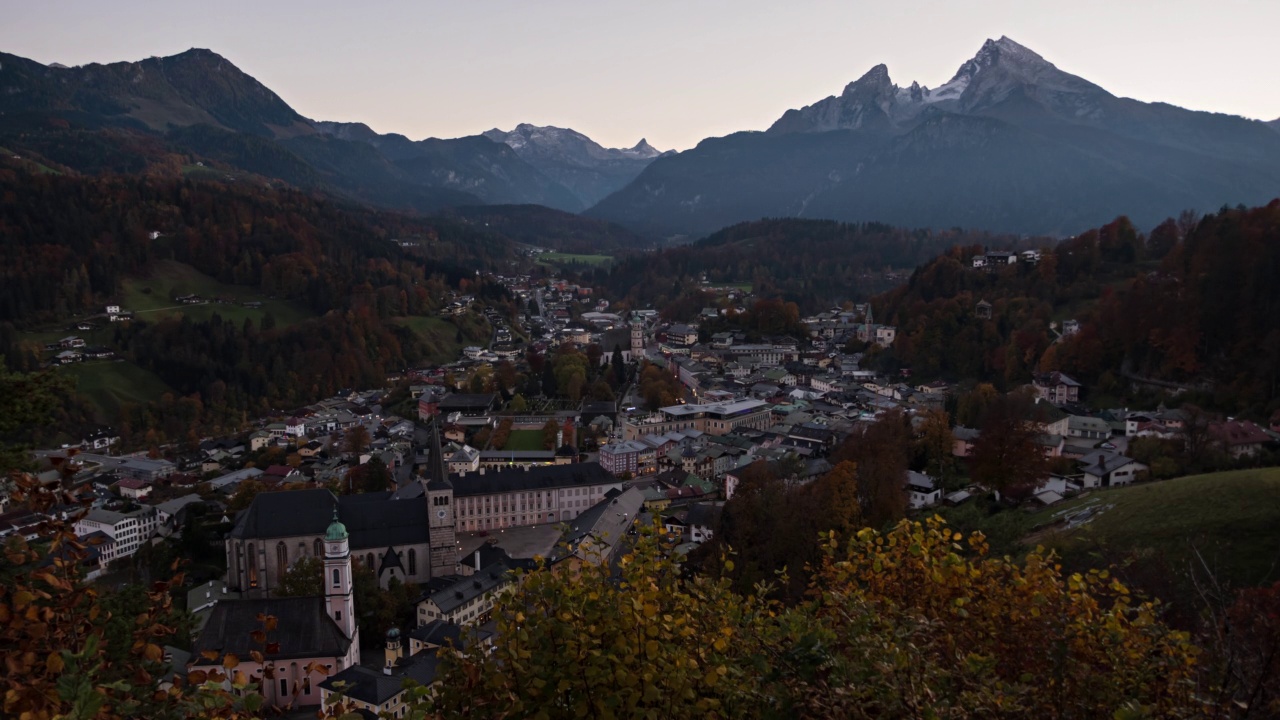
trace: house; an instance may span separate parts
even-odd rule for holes
[[[1071,438],[1081,438],[1089,440],[1099,440],[1109,438],[1111,434],[1111,425],[1103,419],[1094,417],[1071,415],[1068,419],[1067,436]]]
[[[975,316],[980,319],[990,320],[992,317],[992,304],[984,300],[980,300],[975,307]]]
[[[158,514],[154,508],[145,507],[140,509],[127,512],[119,512],[96,508],[90,510],[75,523],[74,528],[76,535],[83,538],[97,532],[104,533],[110,540],[97,546],[101,557],[100,562],[104,566],[115,559],[132,556],[142,544],[150,539],[157,526]]]
[[[106,305],[105,308],[105,313],[108,315],[117,315],[121,313],[121,306],[117,305]]]
[[[604,445],[600,449],[599,461],[602,467],[608,472],[616,476],[620,476],[624,473],[629,473],[631,477],[651,474],[656,472],[656,452],[653,448],[642,442],[632,440]]]
[[[140,500],[150,495],[152,488],[151,484],[146,481],[133,478],[124,478],[117,482],[116,486],[122,497],[134,500]]]
[[[957,457],[969,457],[980,434],[979,430],[960,426],[956,426],[952,431],[954,441],[953,443],[952,454]]]
[[[447,459],[449,472],[453,474],[458,474],[468,472],[473,472],[479,469],[481,453],[476,449],[467,445],[463,445]]]
[[[941,491],[934,479],[925,474],[908,470],[906,480],[906,489],[908,493],[909,504],[912,509],[921,509],[936,506],[941,499]]]
[[[1208,430],[1211,437],[1234,459],[1253,456],[1262,452],[1267,444],[1273,441],[1273,437],[1253,422],[1246,420],[1241,421],[1229,419],[1224,422],[1211,424]]]
[[[1074,403],[1079,402],[1080,384],[1062,372],[1055,372],[1037,374],[1033,379],[1033,386],[1039,398],[1058,405]]]
[[[436,411],[446,417],[455,412],[460,413],[462,417],[481,417],[493,413],[497,407],[497,395],[492,393],[486,394],[450,394],[441,399],[436,404]]]
[[[418,624],[423,625],[437,620],[464,625],[482,625],[488,621],[497,598],[504,592],[512,587],[515,577],[506,561],[499,561],[475,573],[460,578],[451,584],[422,596],[417,605]]]
[[[723,509],[724,502],[699,502],[690,507],[685,517],[686,531],[686,541],[700,544],[711,540],[719,526],[720,516]]]
[[[1148,466],[1118,453],[1105,450],[1098,450],[1079,459],[1079,467],[1083,475],[1082,483],[1084,488],[1110,487],[1130,484],[1138,477],[1139,473],[1146,473]]]

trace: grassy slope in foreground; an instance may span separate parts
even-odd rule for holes
[[[1040,544],[1059,551],[1066,558],[1101,547],[1122,551],[1163,554],[1171,567],[1185,572],[1197,549],[1221,577],[1235,586],[1258,586],[1280,579],[1280,473],[1280,468],[1264,468],[1191,476],[1095,493],[1037,513],[1031,518],[1035,526],[1052,521],[1066,511],[1086,505],[1110,506],[1085,525],[1074,529],[1049,528],[1028,538],[1028,544]]]

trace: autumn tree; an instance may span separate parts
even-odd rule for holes
[[[626,383],[626,369],[622,351],[620,345],[615,345],[612,352],[610,364],[613,374],[613,378],[615,386],[620,387]]]
[[[915,442],[916,453],[922,463],[925,473],[940,481],[944,487],[954,480],[956,459],[953,453],[955,439],[951,429],[948,414],[942,410],[931,410],[925,414],[919,437]]]
[[[266,490],[266,486],[261,481],[254,478],[248,478],[238,483],[234,492],[228,502],[228,511],[239,512],[248,508],[258,494]]]
[[[731,592],[726,581],[696,577],[685,581],[656,530],[645,528],[631,553],[618,566],[620,577],[615,580],[610,563],[583,563],[570,573],[546,567],[528,574],[512,593],[499,600],[495,613],[498,641],[491,650],[442,651],[443,661],[434,699],[421,701],[443,717],[645,718],[742,717],[756,713],[751,695],[758,673],[747,660],[761,651],[760,633],[748,630],[765,616],[763,604]]]
[[[359,456],[369,446],[371,439],[368,429],[362,424],[357,424],[348,430],[345,440],[345,451],[350,454]]]
[[[172,605],[173,590],[185,582],[181,573],[150,586],[130,588],[109,599],[83,577],[91,548],[73,533],[74,517],[64,520],[51,510],[69,505],[69,495],[44,489],[31,475],[15,474],[13,501],[37,513],[50,513],[50,518],[33,529],[38,539],[30,543],[22,533],[4,539],[0,576],[0,716],[36,720],[76,718],[87,720],[122,720],[143,717],[159,720],[177,720],[188,717],[237,718],[253,716],[262,705],[262,696],[237,697],[221,688],[222,673],[216,683],[206,684],[208,677],[189,679],[179,676],[168,689],[161,689],[160,678],[166,672],[163,644],[174,642],[187,614]]]
[[[557,438],[561,431],[559,424],[553,419],[549,419],[544,425],[542,429],[543,442],[542,443],[544,449],[549,450],[555,450],[557,446],[556,444]]]
[[[350,493],[369,493],[382,492],[392,488],[394,483],[391,472],[381,458],[373,457],[367,462],[350,469],[346,487]]]
[[[789,606],[763,600],[754,592],[737,592],[720,577],[681,573],[680,555],[666,552],[656,531],[643,528],[633,549],[616,565],[622,577],[611,577],[610,564],[581,564],[573,572],[543,565],[499,600],[495,612],[498,628],[492,649],[475,643],[463,651],[445,650],[434,697],[417,692],[416,710],[446,717],[577,717],[870,718],[907,717],[1097,718],[1194,717],[1205,708],[1196,685],[1197,652],[1185,635],[1162,624],[1158,606],[1134,600],[1127,589],[1103,571],[1065,576],[1050,556],[1034,551],[1024,561],[989,556],[981,534],[963,538],[935,517],[924,523],[903,522],[884,534],[866,528],[848,539],[826,538],[805,601]]]
[[[850,461],[843,461],[836,465],[833,469],[817,480],[813,491],[817,496],[817,505],[824,515],[821,520],[815,518],[815,526],[821,529],[834,531],[846,537],[866,526],[862,521],[862,509],[858,489],[857,465]]]
[[[1017,497],[1026,495],[1046,476],[1048,467],[1045,453],[1037,442],[1039,431],[1032,417],[1033,401],[1023,394],[1013,393],[996,400],[988,409],[979,437],[975,442],[969,459],[972,479],[988,488]]]
[[[852,461],[857,467],[857,484],[863,519],[871,527],[882,527],[903,517],[908,507],[906,484],[911,444],[908,420],[900,411],[894,410],[886,413],[875,422],[860,424],[833,454],[833,461]]]

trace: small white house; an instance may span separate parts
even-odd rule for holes
[[[108,305],[104,308],[107,315],[118,315],[121,311],[121,307],[118,305]]]
[[[1078,465],[1083,473],[1082,483],[1085,488],[1108,487],[1132,484],[1139,474],[1148,470],[1148,466],[1118,453],[1104,450],[1098,450],[1081,458]]]
[[[921,509],[937,505],[941,498],[941,490],[933,479],[927,475],[913,471],[908,471],[906,484],[909,498],[909,504],[912,509]]]

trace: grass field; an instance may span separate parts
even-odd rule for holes
[[[268,312],[273,315],[278,325],[288,325],[312,317],[312,313],[300,306],[283,300],[264,297],[253,288],[223,284],[185,264],[173,261],[161,261],[154,266],[150,277],[129,279],[124,282],[123,308],[134,312],[140,320],[157,320],[176,315],[184,315],[194,320],[206,320],[216,313],[226,320],[239,324],[249,317],[259,324]],[[208,303],[196,305],[181,305],[172,301],[173,296],[195,294],[205,298],[218,297],[228,299],[230,303]],[[249,301],[261,302],[263,307],[254,309],[244,307],[242,303]]]
[[[501,449],[515,451],[535,451],[544,449],[543,442],[543,431],[540,429],[512,429],[507,444]]]
[[[457,337],[458,328],[450,322],[440,317],[408,316],[393,318],[389,322],[408,328],[429,344],[432,349],[429,359],[433,362],[445,363],[457,360],[464,346],[476,344],[468,341],[458,342]]]
[[[1097,493],[1033,515],[1033,524],[1050,523],[1065,512],[1091,505],[1100,511],[1092,521],[1072,530],[1050,528],[1032,535],[1032,540],[1063,553],[1065,557],[1102,548],[1128,549],[1140,555],[1151,553],[1161,556],[1173,568],[1187,568],[1198,552],[1213,566],[1219,577],[1240,587],[1275,582],[1280,576],[1280,467],[1192,476]]]
[[[112,422],[117,417],[122,403],[138,404],[155,400],[172,389],[156,375],[129,362],[123,361],[100,361],[77,364],[64,367],[59,370],[77,379],[77,393],[86,397],[95,405],[99,422]]]
[[[1175,584],[1185,583],[1188,571],[1198,551],[1219,578],[1235,586],[1254,586],[1280,580],[1280,468],[1265,468],[1192,476],[1091,493],[1031,514],[1012,509],[990,515],[976,502],[939,512],[959,531],[979,530],[991,536],[993,551],[1014,553],[1039,544],[1059,553],[1069,568],[1093,567],[1123,560],[1165,568],[1179,576],[1170,580]],[[1062,522],[1066,517],[1082,510],[1092,511],[1095,517],[1073,528]]]
[[[572,264],[583,264],[591,266],[609,265],[613,260],[611,255],[577,254],[554,252],[540,253],[537,257],[538,262],[557,265]]]

